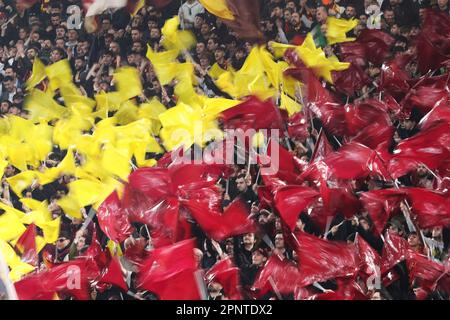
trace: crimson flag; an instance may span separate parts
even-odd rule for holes
[[[36,244],[36,227],[34,223],[31,223],[27,228],[25,232],[21,235],[16,244],[17,249],[21,252],[21,260],[26,263],[33,265],[33,266],[37,266],[38,262],[38,256]]]
[[[335,151],[334,150],[329,141],[326,135],[322,129],[321,131],[318,138],[317,139],[313,153],[310,160],[310,163],[314,163],[316,161],[325,159],[328,155]]]
[[[294,230],[299,215],[310,206],[313,202],[317,200],[320,195],[317,191],[313,189],[308,187],[298,186],[287,186],[279,189],[275,192],[274,200],[275,206],[281,217],[290,229],[291,231]]]
[[[127,216],[123,214],[120,201],[117,192],[113,192],[100,206],[97,212],[97,216],[99,221],[99,225],[103,232],[112,240],[116,242],[121,242],[131,235],[131,227],[128,220]]]
[[[264,37],[262,32],[260,29],[260,2],[257,0],[248,0],[244,1],[236,0],[225,0],[226,4],[229,9],[233,14],[235,20],[219,19],[221,20],[238,35],[238,37],[247,41],[256,42],[262,41]]]
[[[309,234],[302,232],[297,233],[299,245],[296,251],[298,257],[301,282],[303,286],[309,285],[315,282],[322,282],[331,279],[341,277],[354,277],[357,273],[359,269],[359,260],[354,245],[348,245],[341,243],[324,240]]]
[[[388,165],[388,169],[393,179],[395,179],[404,175],[414,169],[420,164],[424,164],[431,170],[439,168],[450,156],[450,123],[439,123],[434,125],[430,128],[400,142],[394,151],[394,155]]]
[[[417,215],[419,227],[425,229],[435,227],[437,226],[450,227],[450,197],[446,194],[422,188],[408,188],[404,189],[411,204],[412,212]]]
[[[379,190],[373,190],[366,192],[361,193],[360,200],[363,206],[368,213],[370,217],[373,222],[375,231],[382,235],[385,226],[388,221],[398,210],[401,202],[405,198],[405,193],[397,189],[383,189]]]
[[[138,287],[143,288],[157,295],[162,300],[196,300],[200,299],[200,294],[195,273],[197,271],[196,264],[194,257],[194,240],[185,240],[169,246],[163,247],[154,250],[146,260],[138,275]]]
[[[254,221],[249,218],[249,209],[243,201],[237,197],[225,210],[223,214],[216,211],[210,211],[208,207],[208,203],[207,199],[202,201],[198,200],[183,200],[182,203],[189,211],[205,233],[213,239],[217,241],[221,241],[229,237],[255,231],[256,227]]]
[[[205,274],[205,278],[208,283],[215,282],[219,283],[223,288],[226,297],[227,297],[231,300],[242,300],[242,296],[240,288],[241,287],[239,277],[239,269],[232,262],[231,258],[228,257],[218,262],[208,270],[209,271]]]
[[[324,160],[325,164],[329,167],[330,175],[338,179],[354,179],[376,175],[386,180],[390,177],[381,159],[378,157],[377,152],[361,144],[352,142],[343,146],[336,152],[330,155]]]
[[[381,273],[383,274],[390,270],[396,265],[402,261],[408,258],[413,252],[407,241],[403,238],[397,235],[388,229],[385,234],[383,250],[382,254]]]
[[[291,138],[295,139],[304,140],[309,137],[309,133],[308,129],[309,127],[309,123],[306,119],[304,114],[300,112],[298,112],[289,118],[288,125],[288,133]]]
[[[448,102],[450,96],[448,92],[445,88],[436,88],[433,86],[427,86],[421,85],[411,90],[408,94],[404,99],[401,104],[403,108],[406,113],[410,114],[412,109],[415,108],[422,114],[430,112],[437,102],[442,101]]]
[[[123,276],[121,267],[117,257],[114,257],[110,262],[109,266],[103,270],[102,269],[102,274],[99,280],[98,281],[102,283],[106,283],[114,285],[120,288],[125,292],[129,291],[128,290],[128,287],[125,281]]]
[[[445,266],[443,264],[433,261],[422,255],[414,252],[408,257],[406,261],[411,285],[415,279],[416,281],[420,288],[421,288],[428,292],[428,293],[435,290],[437,285],[438,280],[446,274]]]
[[[277,291],[282,294],[289,294],[295,291],[299,287],[300,279],[300,273],[295,265],[289,260],[283,258],[276,254],[272,254],[266,263],[264,267],[259,273],[252,287],[256,292],[256,297],[261,297],[269,292],[275,292]]]
[[[381,73],[379,89],[391,95],[398,101],[399,101],[409,92],[410,88],[408,81],[410,79],[406,72],[397,65],[395,60],[390,62],[383,65],[381,69]]]
[[[329,188],[327,181],[323,180],[320,184],[320,190],[324,206],[328,216],[333,216],[338,213],[342,213],[346,218],[352,218],[356,213],[360,211],[361,204],[360,203],[349,184],[341,183],[338,186]]]
[[[423,74],[431,70],[433,71],[439,69],[443,63],[448,59],[449,49],[450,44],[448,40],[448,35],[450,31],[450,20],[448,15],[432,10],[427,10],[425,13],[425,17],[420,35],[418,37],[417,43],[418,69]]]
[[[345,70],[341,71],[332,71],[332,77],[334,85],[337,91],[348,96],[353,96],[365,86],[370,84],[371,82],[369,77],[359,65],[355,64],[351,64],[349,68]]]
[[[381,257],[376,250],[369,245],[359,234],[356,238],[355,243],[359,257],[360,265],[360,271],[367,277],[371,277],[369,276],[376,275],[381,276],[381,274],[376,274],[380,272],[381,262]]]
[[[426,130],[431,127],[436,123],[441,121],[446,122],[450,122],[450,107],[449,100],[446,98],[440,100],[435,103],[433,109],[426,114],[421,120],[419,124],[421,130]]]
[[[368,61],[376,65],[380,65],[385,62],[386,58],[390,53],[390,48],[394,45],[395,41],[393,37],[386,33],[380,30],[372,29],[363,29],[355,42],[360,43],[365,47],[365,56]]]
[[[226,110],[221,114],[221,118],[224,124],[224,129],[242,129],[244,132],[248,130],[273,129],[283,129],[284,125],[282,121],[281,115],[278,109],[271,100],[263,101],[254,96],[250,96],[247,100],[232,108]]]
[[[363,67],[367,64],[366,53],[366,46],[362,42],[356,41],[351,42],[347,42],[341,43],[340,42],[339,47],[341,61],[345,62],[349,62],[353,65]]]
[[[88,300],[90,283],[98,277],[100,272],[96,265],[89,260],[83,259],[78,259],[70,262],[60,264],[46,271],[30,275],[15,283],[15,287],[20,300],[47,300],[53,298],[54,293],[72,296],[77,300]]]

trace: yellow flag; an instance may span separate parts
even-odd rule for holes
[[[178,55],[179,50],[170,50],[162,52],[155,53],[151,48],[148,44],[147,56],[154,68],[157,77],[161,85],[166,85],[170,83],[176,76],[178,72],[177,67],[178,63],[174,62]]]
[[[126,156],[122,154],[115,148],[111,145],[106,145],[101,159],[101,166],[110,173],[120,178],[126,182],[128,177],[131,171],[130,159],[126,157]]]
[[[298,103],[288,96],[282,93],[281,94],[280,98],[281,106],[280,104],[281,109],[287,110],[290,117],[296,113],[300,112],[302,108],[302,106]]]
[[[55,243],[59,236],[60,231],[61,217],[59,217],[53,220],[40,223],[36,223],[36,225],[42,229],[44,234],[44,241],[47,243]]]
[[[0,217],[0,239],[5,241],[9,241],[14,239],[20,236],[26,229],[24,225],[20,221],[19,217],[10,212],[6,211]]]
[[[350,63],[345,63],[334,60],[327,58],[325,54],[322,49],[315,46],[314,40],[311,33],[308,34],[303,43],[303,44],[296,49],[300,57],[306,66],[314,70],[314,72],[317,76],[321,77],[330,83],[333,83],[331,73],[331,71],[341,71],[347,69],[350,65]]]
[[[179,24],[180,26],[180,21],[178,16],[174,16],[173,18],[166,20],[166,21],[161,31],[163,36],[162,43],[164,47],[168,50],[175,49],[180,51],[189,49],[195,44],[196,40],[194,36],[190,31],[182,30],[178,30]]]
[[[33,182],[33,181],[37,179],[37,175],[35,171],[27,170],[29,171],[24,171],[16,175],[9,178],[7,178],[7,180],[11,188],[17,196],[21,197],[22,193],[22,191],[29,187]]]
[[[137,96],[141,95],[143,89],[138,70],[136,68],[128,67],[123,67],[119,69],[114,73],[114,78],[116,86],[117,86],[121,101],[125,101]]]
[[[343,19],[339,19],[332,17],[328,17],[326,23],[326,36],[328,44],[331,45],[338,43],[353,41],[357,38],[347,38],[346,34],[357,26],[360,20],[355,19],[347,20]]]
[[[34,89],[29,96],[28,95],[25,101],[25,108],[29,113],[29,118],[32,122],[49,121],[56,119],[60,119],[68,110],[68,109],[58,104],[52,97],[49,93]]]
[[[64,59],[57,62],[46,67],[45,71],[50,82],[50,89],[54,91],[59,88],[65,85],[65,84],[72,83],[72,73],[70,65],[68,60]]]
[[[41,61],[39,58],[35,57],[33,64],[32,73],[31,77],[27,80],[26,85],[27,90],[30,90],[40,83],[41,81],[45,79],[46,75],[45,70],[45,66]]]
[[[16,254],[14,250],[6,241],[0,240],[0,253],[4,258],[6,263],[10,268],[11,270],[9,274],[10,279],[14,282],[19,280],[25,275],[35,270],[35,267],[31,265],[21,261],[20,257]]]
[[[226,20],[234,20],[234,16],[231,10],[229,9],[225,0],[199,0],[203,7],[212,14],[218,17],[222,18]]]

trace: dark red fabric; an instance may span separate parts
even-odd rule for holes
[[[21,235],[16,244],[16,248],[17,247],[21,253],[21,260],[26,263],[30,264],[37,267],[38,261],[38,255],[36,245],[36,227],[34,223],[31,223],[27,228],[25,232]]]
[[[120,201],[117,192],[113,192],[100,206],[97,211],[97,216],[99,223],[99,225],[103,232],[112,240],[116,242],[120,242],[124,241],[127,237],[131,235],[132,230],[129,222],[127,216],[123,214]]]
[[[397,189],[383,189],[381,190],[373,190],[366,192],[361,193],[360,200],[364,208],[368,213],[370,217],[373,222],[375,231],[380,234],[383,233],[384,228],[389,219],[396,213],[399,211],[399,207],[401,202],[405,197],[405,193]]]
[[[404,140],[399,143],[394,151],[394,155],[388,165],[388,169],[392,177],[395,179],[404,175],[417,167],[421,163],[425,164],[430,170],[437,169],[446,160],[450,157],[450,123],[439,123],[417,134],[410,138]]]
[[[317,191],[313,189],[308,187],[298,186],[287,186],[281,188],[275,192],[274,200],[275,206],[280,215],[284,222],[288,225],[291,230],[294,230],[298,216],[312,204],[320,195]]]
[[[200,294],[195,275],[196,270],[197,272],[196,263],[194,257],[194,240],[185,240],[170,246],[162,247],[154,250],[146,260],[138,275],[138,286],[156,294],[162,300],[196,300],[200,299]]]
[[[357,274],[359,267],[359,260],[354,246],[341,243],[324,240],[303,232],[295,233],[300,244],[296,251],[298,256],[300,275],[300,283],[305,286],[317,282],[322,282],[332,278],[343,277],[353,277]]]
[[[241,288],[239,276],[239,269],[232,262],[231,258],[228,257],[218,262],[208,270],[209,271],[205,274],[205,278],[208,283],[215,282],[219,283],[223,288],[225,295],[231,300],[242,300]]]

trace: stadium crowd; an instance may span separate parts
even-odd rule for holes
[[[244,40],[219,19],[207,11],[197,0],[175,1],[160,10],[147,4],[134,15],[130,15],[125,8],[108,11],[96,17],[98,31],[89,34],[83,26],[84,16],[78,23],[71,21],[71,6],[83,7],[82,0],[43,1],[25,10],[17,10],[15,1],[0,0],[0,113],[3,118],[13,114],[27,119],[28,113],[24,106],[27,96],[26,82],[30,77],[37,57],[47,66],[67,58],[73,71],[73,82],[86,97],[94,98],[98,93],[115,91],[113,76],[118,68],[128,66],[138,69],[143,86],[143,93],[135,99],[138,104],[157,98],[166,108],[172,108],[178,103],[174,88],[177,82],[161,85],[153,67],[146,55],[148,44],[156,53],[164,50],[161,43],[162,31],[165,21],[175,15],[179,16],[182,30],[192,30],[197,42],[189,54],[195,65],[196,91],[208,97],[232,98],[216,85],[216,80],[226,71],[241,69],[253,46],[251,40]],[[208,237],[194,221],[190,220],[196,240],[195,257],[199,268],[206,272],[218,262],[229,257],[238,269],[243,299],[255,299],[252,287],[268,259],[276,254],[294,263],[298,257],[286,237],[280,216],[269,206],[264,206],[258,189],[263,183],[258,173],[258,165],[233,165],[234,171],[228,179],[221,178],[216,184],[223,192],[222,209],[226,208],[238,197],[248,204],[250,216],[264,232],[248,233],[217,242]],[[355,18],[360,21],[348,35],[356,37],[367,28],[371,14],[365,12],[369,6],[377,5],[379,1],[359,0],[320,1],[306,0],[261,0],[260,25],[266,44],[276,43],[300,45],[308,33],[312,32],[317,45],[322,47],[327,56],[339,55],[338,46],[327,45],[325,37],[327,17],[349,19]],[[60,232],[56,243],[46,245],[39,253],[37,270],[46,270],[49,266],[71,261],[84,254],[91,244],[94,232],[103,249],[109,240],[99,227],[97,217],[86,228],[82,227],[84,219],[76,219],[64,213],[56,201],[69,192],[68,185],[75,177],[63,175],[51,183],[42,186],[36,181],[19,196],[10,188],[7,179],[21,172],[9,163],[5,168],[0,191],[1,203],[24,212],[32,211],[20,199],[24,197],[46,202],[53,218],[61,217]],[[388,61],[403,54],[413,54],[416,49],[414,40],[421,30],[425,11],[432,10],[450,15],[449,0],[386,0],[382,2],[381,30],[396,39],[391,46]],[[153,249],[147,226],[141,223],[133,223],[133,231],[130,237],[110,251],[120,252],[120,264],[129,288],[128,293],[112,285],[100,288],[92,285],[89,292],[92,299],[157,299],[157,295],[136,286],[136,256],[144,256]],[[350,217],[339,212],[328,224],[324,235],[304,211],[296,221],[295,229],[319,236],[332,242],[353,243],[358,233],[381,256],[384,238],[374,231],[374,222],[364,209]],[[439,263],[449,263],[449,225],[411,230],[406,218],[409,208],[401,203],[401,210],[390,218],[384,229],[405,239],[412,249]],[[448,299],[448,292],[434,288],[423,295],[423,290],[415,283],[409,282],[407,263],[403,261],[395,266],[397,278],[377,289],[369,288],[360,282],[365,299]],[[399,187],[414,187],[442,191],[442,181],[435,172],[423,165],[397,180]],[[283,145],[293,155],[307,163],[313,156],[316,143],[321,135],[321,123],[314,121],[315,127],[310,129],[308,137],[292,139]],[[280,294],[274,284],[260,299],[289,299],[330,294],[338,289],[336,280],[330,279],[308,286],[307,292]],[[347,97],[347,103],[370,98],[378,99],[377,86],[383,73],[379,65],[364,63],[363,71],[370,81]],[[419,122],[424,115],[414,109],[407,119],[393,119],[395,144],[420,133]],[[379,179],[369,179],[361,183],[352,180],[354,193],[391,187],[395,186]],[[208,299],[230,299],[223,285],[213,281],[206,286]],[[57,167],[67,153],[55,147],[43,165],[48,168]],[[417,60],[413,59],[404,68],[411,79],[420,78]],[[433,76],[448,74],[445,63]],[[342,141],[330,138],[330,145],[337,149]],[[68,293],[59,293],[59,299],[71,299]],[[87,219],[91,206],[84,208],[83,217]],[[157,160],[162,156],[154,155]]]

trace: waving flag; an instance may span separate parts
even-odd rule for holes
[[[139,273],[138,280],[138,286],[154,293],[162,300],[196,300],[200,299],[200,293],[195,274],[196,270],[196,263],[194,257],[194,240],[185,240],[170,246],[159,248],[154,250],[146,261]]]
[[[317,200],[320,194],[315,190],[311,188],[307,187],[299,186],[287,186],[279,189],[275,192],[274,200],[276,208],[284,222],[288,225],[291,230],[294,230],[299,215],[305,210],[316,200]]]
[[[301,283],[304,285],[309,285],[315,282],[321,282],[338,277],[351,277],[355,276],[359,269],[359,261],[354,247],[349,245],[320,239],[307,233],[302,232],[297,234],[299,245],[296,251],[298,256]]]
[[[228,257],[218,262],[208,270],[209,271],[205,274],[205,278],[208,283],[216,282],[220,284],[223,288],[225,294],[229,299],[234,300],[241,300],[242,296],[240,288],[239,272],[239,268],[233,265],[232,259]]]
[[[357,26],[360,21],[356,19],[348,20],[343,19],[339,19],[332,17],[328,17],[326,23],[327,28],[326,31],[326,36],[328,44],[331,45],[338,43],[346,42],[353,41],[357,38],[349,38],[345,35]]]
[[[300,279],[300,273],[294,264],[287,259],[282,259],[278,254],[273,254],[266,263],[263,269],[259,273],[252,287],[256,292],[256,296],[262,296],[270,292],[277,291],[282,294],[288,294],[293,293],[296,288],[299,287]]]
[[[446,194],[422,188],[406,188],[404,189],[411,204],[412,212],[417,215],[420,228],[430,228],[438,226],[449,227],[450,225],[450,197]]]
[[[384,189],[380,190],[372,190],[367,192],[363,192],[360,197],[360,200],[370,217],[374,224],[374,228],[377,233],[382,234],[385,226],[388,221],[399,209],[400,204],[405,196],[405,192],[397,189]]]

